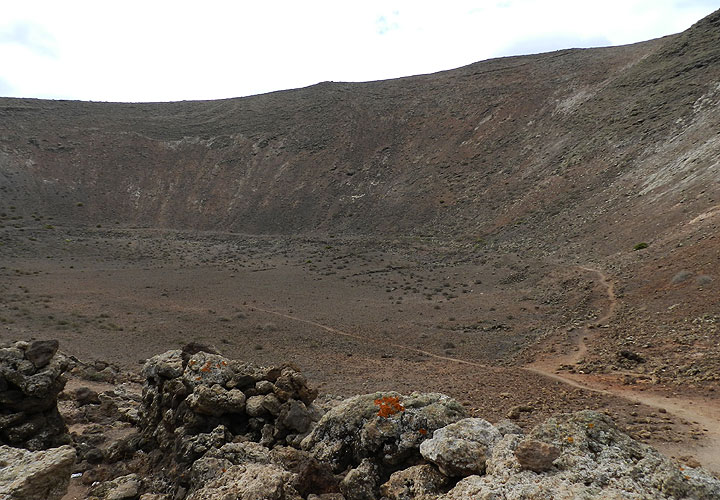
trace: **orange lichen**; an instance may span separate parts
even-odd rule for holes
[[[398,397],[386,396],[385,397],[377,399],[374,402],[379,408],[377,415],[386,418],[397,413],[405,410],[404,406],[401,405]]]
[[[208,362],[200,369],[200,371],[205,372],[209,372],[211,368],[211,364],[212,363]]]
[[[569,443],[573,443],[574,442],[574,438],[571,436],[567,438],[567,442]]]
[[[588,423],[587,425],[588,429],[590,429],[594,428],[595,424],[593,423]]]
[[[418,431],[422,436],[427,435],[428,431],[426,429],[422,428],[421,427]]]

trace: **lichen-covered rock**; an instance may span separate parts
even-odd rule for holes
[[[390,476],[388,481],[381,486],[380,491],[382,495],[390,500],[434,500],[442,493],[442,489],[448,482],[448,478],[431,465],[427,464],[414,466],[394,473]]]
[[[142,373],[145,378],[154,380],[158,380],[162,378],[170,379],[179,377],[183,372],[184,368],[182,354],[182,350],[171,350],[155,356],[147,360],[143,367]]]
[[[515,455],[521,467],[536,472],[542,472],[551,469],[553,461],[559,457],[561,453],[559,448],[544,442],[532,439],[527,439],[520,442],[515,451]]]
[[[464,409],[458,402],[445,395],[434,393],[416,393],[406,396],[395,393],[378,393],[352,397],[335,406],[324,415],[311,432],[302,442],[301,447],[320,460],[330,463],[337,473],[350,466],[358,466],[364,458],[370,458],[382,466],[395,467],[413,459],[420,459],[418,448],[422,441],[429,437],[434,431],[466,416]],[[400,408],[387,416],[381,416],[383,403],[377,404],[383,398],[397,402]]]
[[[273,464],[248,464],[230,466],[220,475],[189,495],[186,500],[216,500],[228,498],[243,500],[301,500],[302,498],[291,485],[293,474]]]
[[[373,462],[368,459],[363,459],[359,465],[348,472],[339,485],[340,491],[347,500],[376,500],[379,488],[379,472],[377,467]]]
[[[436,464],[442,473],[448,476],[461,477],[484,472],[486,459],[493,447],[502,437],[499,431],[487,421],[479,418],[466,418],[435,431],[432,438],[423,442],[420,447],[420,452],[424,458]]]
[[[63,446],[42,451],[32,451],[0,445],[0,497],[4,500],[57,500],[63,497],[67,491],[73,465],[75,461],[75,450],[69,446]]]
[[[501,499],[510,500],[544,500],[552,498],[613,499],[648,499],[667,500],[694,499],[698,500],[720,498],[720,481],[699,469],[680,470],[678,466],[652,448],[636,441],[617,429],[607,416],[591,411],[583,411],[549,419],[528,434],[528,438],[556,446],[562,454],[555,460],[551,471],[538,473],[530,470],[523,470],[515,454],[524,437],[511,434],[506,435],[494,447],[484,476],[473,475],[462,480],[449,492],[440,498],[444,500],[457,500],[471,498],[481,500]]]

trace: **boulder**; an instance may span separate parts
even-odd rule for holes
[[[199,489],[188,495],[187,500],[215,500],[229,498],[243,500],[301,500],[302,498],[291,485],[293,474],[273,464],[248,464],[244,465],[233,465],[226,469],[222,474],[208,482]]]
[[[204,386],[198,386],[194,391],[186,400],[187,403],[192,410],[198,413],[205,415],[219,416],[228,413],[241,413],[245,408],[245,404],[246,398],[242,391],[235,389],[228,390],[217,384],[210,387]]]
[[[7,500],[59,500],[66,494],[76,455],[74,449],[69,446],[63,446],[42,451],[32,451],[0,445],[0,498]]]
[[[380,466],[391,468],[420,459],[418,448],[421,442],[430,437],[434,431],[466,416],[464,409],[458,402],[447,396],[435,393],[416,393],[406,396],[393,392],[385,393],[380,392],[352,397],[338,404],[327,412],[301,444],[302,449],[307,450],[319,460],[328,462],[337,473],[351,466],[357,466],[366,458],[370,458]]]
[[[278,422],[284,429],[298,433],[303,433],[308,430],[312,422],[312,416],[303,402],[298,400],[290,400],[284,404],[278,416]]]
[[[462,477],[474,474],[480,474],[484,472],[486,459],[490,454],[493,447],[502,437],[499,431],[491,424],[485,420],[478,418],[466,418],[435,431],[432,438],[423,442],[420,446],[420,452],[424,458],[436,464],[444,475],[455,477]]]
[[[519,500],[558,498],[609,499],[631,499],[650,498],[658,500],[703,499],[720,498],[720,481],[701,469],[687,469],[681,470],[679,466],[650,447],[634,440],[616,428],[609,417],[591,410],[553,417],[532,430],[526,438],[557,447],[561,452],[550,471],[536,472],[522,467],[515,453],[525,439],[521,435],[507,434],[493,448],[484,476],[473,475],[459,481],[453,489],[439,498],[443,500],[463,500],[469,498]]]
[[[25,352],[25,358],[28,360],[38,369],[42,368],[47,365],[56,353],[59,347],[59,342],[56,340],[47,340],[43,341],[33,341]]]

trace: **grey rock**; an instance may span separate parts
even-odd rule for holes
[[[177,436],[179,442],[176,457],[177,461],[184,463],[191,463],[213,448],[220,448],[229,441],[230,435],[226,427],[222,425],[219,425],[209,433],[202,433],[194,435]]]
[[[220,476],[229,468],[234,464],[227,459],[205,456],[193,462],[191,469],[191,474],[190,478],[191,490],[195,491],[200,489],[210,481]]]
[[[91,404],[100,404],[99,394],[95,391],[87,387],[81,387],[75,390],[74,395],[75,399],[80,406]]]
[[[255,388],[259,395],[264,395],[273,392],[274,388],[274,384],[267,380],[261,380],[256,383]]]
[[[194,388],[198,386],[212,386],[216,384],[224,387],[227,383],[233,379],[234,373],[228,359],[220,355],[203,352],[199,352],[191,357],[188,361],[182,376],[183,381],[186,386]]]
[[[245,408],[246,398],[242,391],[235,389],[228,390],[223,388],[220,384],[216,384],[210,387],[204,386],[197,386],[192,394],[187,397],[186,402],[192,410],[201,414],[206,415],[218,416],[228,413],[241,413]]]
[[[412,466],[407,469],[395,472],[391,475],[388,481],[381,486],[380,491],[382,495],[390,500],[434,500],[442,493],[442,489],[448,482],[448,478],[431,465],[427,464]]]
[[[424,458],[436,464],[445,475],[459,477],[482,473],[485,469],[485,462],[493,447],[502,437],[499,431],[487,421],[479,418],[466,418],[435,431],[432,438],[420,444],[420,452]]]
[[[299,433],[303,433],[308,430],[312,421],[311,415],[304,403],[297,400],[289,400],[283,407],[278,417],[278,420],[284,428]]]
[[[512,434],[523,435],[524,433],[523,429],[518,425],[510,420],[504,419],[494,424],[495,428],[504,436],[508,434]]]
[[[317,396],[317,391],[308,387],[306,378],[302,374],[291,368],[284,368],[279,377],[275,380],[273,389],[275,393],[281,401],[286,401],[289,399],[298,399],[309,406]]]
[[[363,459],[361,463],[355,468],[349,471],[340,484],[340,491],[347,500],[374,500],[377,498],[379,478],[379,472],[376,466],[368,459]]]
[[[142,372],[144,377],[149,379],[158,380],[161,378],[170,379],[178,377],[183,373],[183,362],[181,350],[171,350],[148,359],[144,365]]]
[[[89,489],[88,493],[91,497],[98,498],[102,500],[136,500],[139,496],[140,489],[142,485],[141,478],[136,474],[131,474],[118,477],[110,481],[106,481],[95,484]]]
[[[211,480],[200,488],[189,495],[186,500],[217,500],[221,499],[258,500],[301,500],[302,498],[291,485],[293,474],[275,465],[271,464],[247,464],[245,465],[234,465],[227,469],[219,476]]]
[[[101,449],[97,448],[91,448],[83,454],[83,459],[87,461],[88,463],[93,464],[97,464],[101,463],[104,459],[104,455]]]
[[[0,498],[7,500],[59,500],[66,494],[69,483],[70,477],[75,459],[75,450],[69,446],[64,446],[41,451],[31,451],[0,445]]]
[[[394,392],[369,394],[352,397],[340,403],[328,411],[320,420],[309,435],[303,439],[301,446],[319,460],[329,462],[337,473],[351,466],[357,466],[365,458],[372,458],[382,466],[395,467],[414,459],[420,459],[418,448],[421,442],[431,435],[434,431],[466,416],[464,409],[458,402],[445,395],[433,393],[416,393],[406,396]],[[384,397],[398,398],[404,409],[397,413],[384,418],[378,414],[380,407],[374,402]]]
[[[506,435],[494,447],[484,476],[474,475],[461,480],[451,491],[439,498],[443,500],[477,499],[536,500],[555,498],[610,499],[642,499],[667,500],[720,498],[720,481],[701,469],[686,469],[681,471],[676,464],[650,447],[634,440],[617,429],[607,416],[591,411],[583,411],[549,419],[528,434],[528,438],[557,446],[563,453],[554,462],[552,471],[539,473],[523,469],[515,454],[524,437],[511,434]]]
[[[267,412],[273,416],[278,416],[281,410],[282,403],[279,399],[275,394],[268,394],[264,396],[263,395],[262,406]]]
[[[300,495],[304,497],[312,493],[334,493],[338,491],[338,478],[333,474],[329,464],[319,461],[306,452],[288,446],[276,446],[270,453],[272,462],[293,473],[294,478],[291,484]]]
[[[0,431],[0,442],[33,450],[56,447],[69,442],[69,438],[65,424],[57,409],[57,399],[66,382],[63,373],[68,369],[69,359],[56,351],[54,342],[29,345],[25,351],[16,347],[0,348]],[[24,357],[29,352],[33,355],[32,345],[35,345],[34,358],[40,369]],[[56,352],[50,359],[45,359],[48,352]]]
[[[56,353],[59,347],[59,342],[56,340],[46,340],[44,341],[35,341],[31,343],[25,352],[25,358],[31,362],[37,370],[47,365]]]

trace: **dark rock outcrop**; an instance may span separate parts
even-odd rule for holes
[[[143,373],[147,380],[143,390],[143,402],[139,423],[148,446],[155,444],[164,450],[172,453],[178,462],[192,462],[212,448],[217,448],[239,437],[258,442],[268,447],[275,445],[297,445],[320,416],[311,405],[318,393],[309,388],[305,377],[291,367],[266,368],[229,359],[194,346],[190,351],[170,351],[150,359],[144,364]]]
[[[11,346],[0,349],[0,443],[32,450],[41,450],[69,443],[66,426],[57,409],[57,398],[67,382],[62,374],[69,368],[69,360],[63,355],[57,353],[58,341],[37,341],[32,343],[24,342],[17,342]]]

